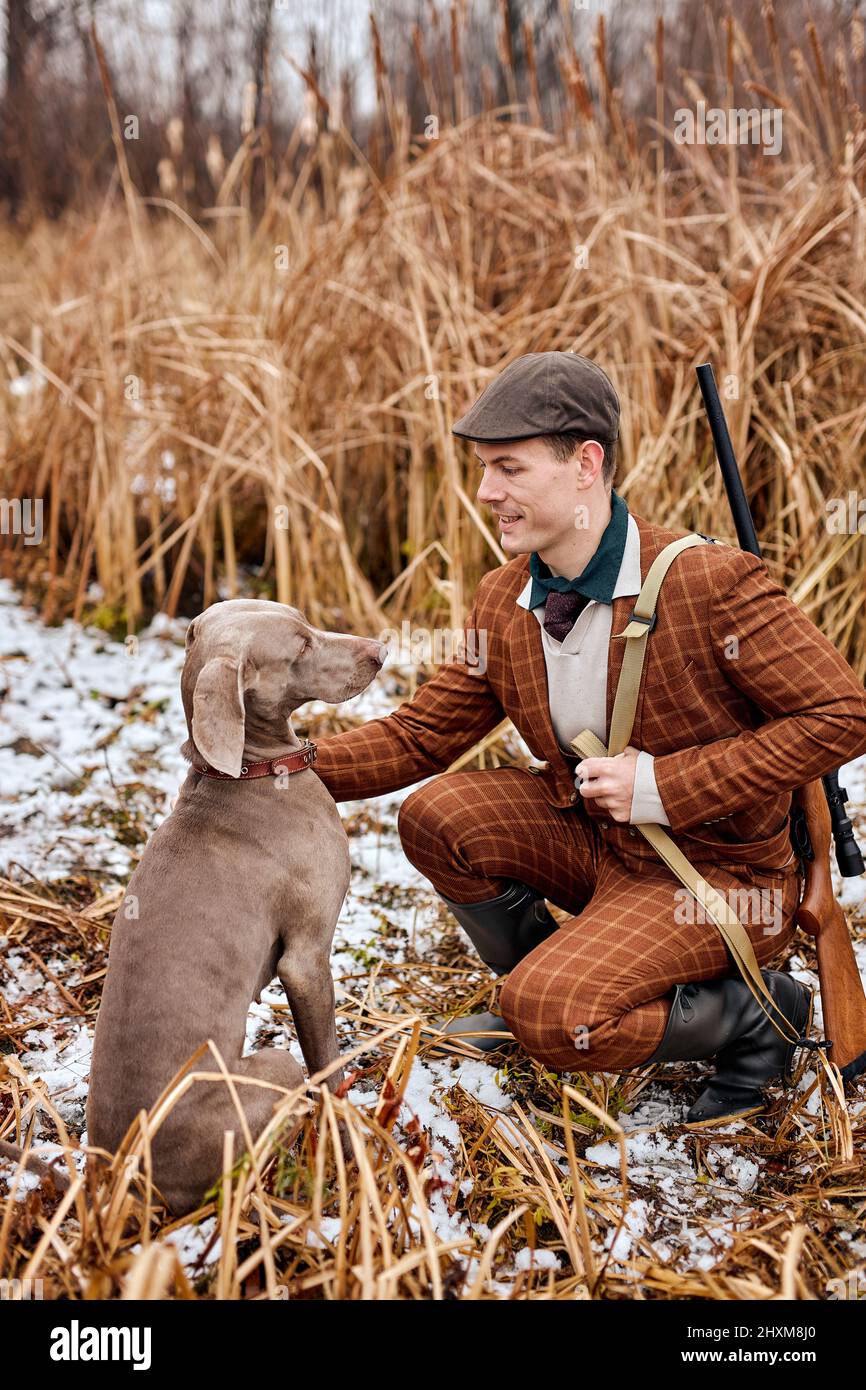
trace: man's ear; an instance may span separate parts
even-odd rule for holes
[[[245,731],[244,689],[243,684],[244,661],[215,656],[205,664],[196,681],[193,697],[192,736],[195,744],[209,765],[236,778],[242,768]]]

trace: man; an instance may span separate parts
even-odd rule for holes
[[[471,605],[464,649],[393,714],[318,743],[317,771],[337,801],[382,794],[441,772],[405,798],[397,825],[407,857],[429,878],[492,971],[508,975],[500,994],[501,1013],[451,1020],[446,1032],[487,1031],[474,1044],[485,1051],[509,1029],[532,1055],[555,1070],[616,1070],[658,1061],[716,1058],[716,1073],[686,1117],[689,1124],[713,1123],[763,1108],[762,1086],[778,1075],[791,1082],[793,1050],[743,981],[718,930],[634,826],[651,821],[667,826],[685,856],[728,902],[746,928],[761,967],[782,954],[793,934],[803,872],[790,843],[788,820],[792,790],[866,751],[866,694],[843,657],[773,582],[762,559],[709,539],[677,554],[661,586],[636,706],[631,743],[617,757],[580,759],[569,741],[587,727],[606,744],[625,642],[617,640],[655,556],[684,532],[665,528],[632,513],[613,489],[620,410],[616,391],[600,367],[572,352],[543,352],[519,357],[491,382],[452,432],[474,442],[481,477],[476,498],[495,516],[508,561],[482,578]],[[446,772],[449,765],[508,715],[542,767]],[[785,972],[761,970],[770,995],[800,1037],[811,1019],[811,992]],[[559,927],[544,898],[573,914]],[[478,661],[477,630],[485,632],[485,661]]]

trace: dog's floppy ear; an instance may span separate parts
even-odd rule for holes
[[[243,661],[220,657],[215,657],[206,662],[196,681],[193,696],[192,734],[194,742],[209,765],[236,778],[242,768],[245,733],[245,720],[243,674]]]

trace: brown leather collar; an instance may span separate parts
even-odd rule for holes
[[[238,781],[297,772],[313,764],[317,756],[317,744],[309,739],[306,744],[274,759],[244,764],[237,778],[206,765],[202,766],[192,763],[193,770],[200,774],[214,779]]]

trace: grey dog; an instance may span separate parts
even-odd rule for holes
[[[264,600],[231,600],[215,604],[193,620],[188,630],[181,689],[189,736],[181,751],[192,762],[173,809],[149,840],[113,922],[107,974],[96,1026],[87,1109],[88,1142],[114,1153],[139,1110],[151,1108],[166,1085],[205,1040],[213,1039],[231,1074],[291,1090],[304,1082],[303,1069],[285,1048],[270,1047],[242,1057],[249,1004],[276,975],[284,989],[310,1075],[339,1058],[329,951],[351,874],[348,841],[335,803],[311,765],[287,775],[246,778],[252,765],[304,747],[291,728],[291,712],[311,698],[337,704],[362,692],[381,669],[388,647],[377,640],[317,630],[294,607]],[[222,1171],[224,1130],[241,1131],[237,1111],[224,1082],[194,1081],[152,1139],[153,1178],[174,1213],[192,1210]],[[254,1141],[269,1119],[280,1091],[237,1081],[235,1085]],[[202,1071],[218,1070],[209,1049],[195,1065]],[[344,1077],[340,1067],[324,1083],[336,1091]],[[197,764],[226,775],[223,781],[194,770]]]

